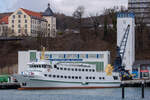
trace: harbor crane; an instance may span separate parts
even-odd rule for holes
[[[123,80],[127,80],[132,79],[132,77],[128,70],[125,70],[125,66],[123,66],[123,61],[126,49],[128,38],[130,29],[130,25],[128,25],[125,31],[125,34],[124,34],[120,44],[121,45],[117,46],[117,55],[113,65],[114,67],[114,72],[119,72],[122,79]]]

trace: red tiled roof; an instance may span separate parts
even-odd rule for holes
[[[42,18],[42,14],[37,12],[35,12],[25,9],[21,8],[24,12],[30,16],[34,16],[40,18]]]
[[[8,17],[10,16],[6,16],[1,19],[0,20],[0,24],[1,24],[3,23],[8,24]]]

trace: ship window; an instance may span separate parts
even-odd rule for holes
[[[70,71],[70,68],[68,68],[68,71]]]
[[[77,69],[74,70],[77,71]]]
[[[77,75],[75,78],[78,79]]]
[[[39,65],[39,68],[41,68],[41,65]]]
[[[74,79],[74,76],[72,76],[72,79]]]
[[[89,79],[92,79],[92,77],[89,77]]]
[[[57,78],[59,78],[59,75],[57,75]]]
[[[69,80],[71,77],[72,76],[68,76]]]
[[[74,69],[71,70],[74,71]]]
[[[81,69],[78,70],[81,71]]]
[[[47,74],[44,74],[45,77],[47,77]]]
[[[56,76],[57,75],[53,75],[54,79]]]
[[[67,78],[67,76],[64,77]]]
[[[63,76],[60,77],[63,78]]]
[[[63,70],[63,68],[60,68],[60,70]]]
[[[88,70],[91,72],[91,69]]]
[[[81,70],[84,71],[84,69]]]
[[[95,79],[95,77],[92,78]]]
[[[103,79],[105,79],[104,76]]]
[[[43,68],[46,68],[46,65],[42,65]]]
[[[54,68],[57,68],[57,65],[54,65]]]
[[[92,71],[95,72],[94,68]]]
[[[59,70],[59,68],[56,69]]]
[[[88,69],[85,70],[88,71]]]
[[[101,77],[98,78],[101,79]]]
[[[48,76],[51,77],[51,75]]]
[[[88,77],[85,78],[88,79]]]
[[[79,76],[79,79],[81,79],[81,76]]]
[[[65,67],[64,70],[67,70]]]
[[[113,76],[114,80],[118,80],[118,77],[117,76]]]

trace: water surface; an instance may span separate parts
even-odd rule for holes
[[[121,88],[112,88],[108,89],[109,88],[105,89],[75,89],[57,90],[0,90],[0,100],[122,100],[121,92]],[[141,100],[141,88],[125,88],[125,99],[123,100]],[[142,100],[150,100],[150,88],[145,88],[145,98]]]

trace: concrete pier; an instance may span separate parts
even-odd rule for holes
[[[144,83],[146,87],[150,87],[150,79],[141,79],[139,80],[130,80],[122,81],[122,83],[123,83],[125,87],[141,87],[142,82],[144,82]],[[121,83],[121,85],[122,85],[122,84]]]
[[[0,83],[0,89],[15,89],[20,88],[20,84],[18,83]]]

